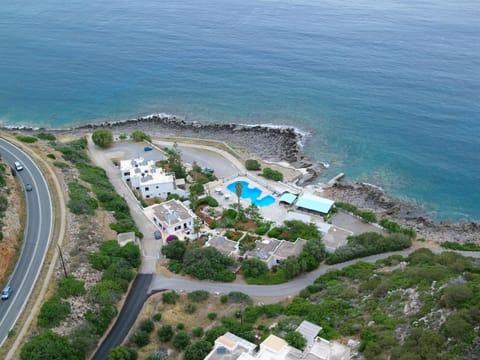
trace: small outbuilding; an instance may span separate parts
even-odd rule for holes
[[[287,204],[289,205],[293,204],[297,197],[297,195],[288,192],[284,192],[279,199],[279,202],[282,203],[282,202]]]
[[[328,213],[333,205],[334,205],[334,201],[329,199],[324,198],[308,193],[303,193],[298,199],[295,205],[298,208],[316,212],[324,215]]]

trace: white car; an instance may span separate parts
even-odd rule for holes
[[[23,170],[23,167],[21,163],[17,161],[15,161],[14,164],[16,170],[19,171]]]

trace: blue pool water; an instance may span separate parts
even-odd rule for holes
[[[260,199],[262,191],[258,188],[254,187],[249,187],[249,183],[246,181],[239,181],[243,186],[241,196],[240,198],[251,199],[252,203],[260,207],[271,205],[275,202],[275,198],[270,195],[265,196]],[[235,188],[237,181],[232,183],[227,186],[228,190],[236,194]]]

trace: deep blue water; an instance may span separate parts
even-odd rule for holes
[[[258,188],[251,185],[246,181],[239,181],[242,185],[241,198],[250,199],[253,204],[260,207],[271,205],[275,202],[275,198],[271,195],[267,195],[262,197],[262,191]],[[236,195],[236,185],[237,181],[230,183],[227,187],[227,189]]]
[[[480,219],[480,6],[476,0],[370,0],[226,1],[222,0],[147,1],[107,0],[101,1],[19,0],[2,3],[0,14],[0,120],[3,124],[58,127],[94,121],[118,120],[156,112],[175,113],[191,120],[294,125],[311,133],[304,149],[315,159],[332,163],[325,179],[343,170],[349,180],[360,180],[378,184],[394,195],[421,204],[435,217],[441,219]]]

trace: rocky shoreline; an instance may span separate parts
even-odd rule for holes
[[[118,134],[141,130],[154,137],[203,139],[208,140],[221,141],[238,148],[261,159],[276,162],[285,161],[298,168],[304,168],[304,174],[296,183],[301,186],[308,184],[315,180],[321,172],[323,165],[312,162],[302,153],[302,145],[306,135],[293,127],[285,127],[262,125],[249,125],[188,122],[175,116],[159,114],[136,119],[114,122],[106,122],[95,124],[89,124],[67,129],[47,130],[58,134],[67,133],[88,133],[100,128],[109,128],[114,132]],[[362,183],[346,184],[338,181],[334,186],[328,187],[324,190],[324,195],[336,201],[348,202],[360,208],[374,211],[378,217],[386,216],[398,222],[402,225],[414,228],[420,237],[437,241],[453,241],[461,243],[470,242],[480,243],[480,222],[438,222],[430,219],[411,204],[407,204],[388,196],[378,187]],[[34,129],[16,128],[25,132],[39,132],[47,129]]]
[[[430,219],[421,211],[412,205],[386,195],[380,188],[364,183],[355,183],[351,184],[337,183],[337,184],[324,190],[324,196],[328,197],[336,201],[346,202],[356,206],[359,208],[374,211],[379,219],[384,216],[397,222],[403,226],[407,226],[413,228],[417,231],[418,238],[424,238],[428,240],[433,240],[440,243],[446,241],[462,243],[470,242],[475,243],[480,243],[480,222],[463,222],[434,221]]]

